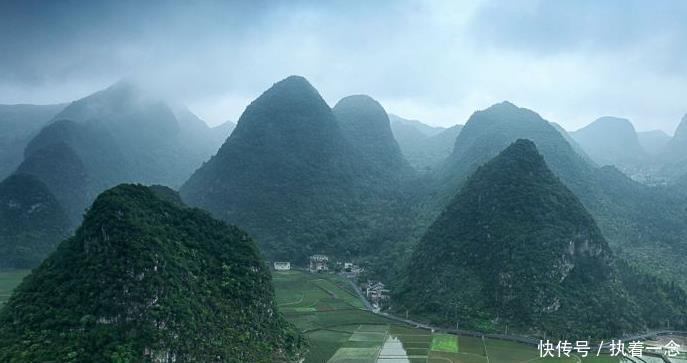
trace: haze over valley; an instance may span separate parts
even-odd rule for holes
[[[0,39],[11,52],[3,52],[0,94],[0,362],[498,362],[561,361],[540,356],[544,340],[585,341],[604,357],[568,356],[571,362],[621,362],[603,342],[619,339],[645,341],[653,359],[672,362],[687,361],[687,347],[671,346],[687,335],[687,111],[684,64],[673,59],[687,55],[687,8],[680,3],[614,2],[448,2],[248,4],[205,1],[139,4],[97,1],[78,7],[68,4],[26,2],[0,4]],[[566,19],[578,15],[583,32]],[[626,60],[611,67],[611,56]],[[92,15],[104,16],[96,27]],[[54,62],[43,59],[52,50]]]

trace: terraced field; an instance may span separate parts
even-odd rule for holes
[[[620,358],[606,356],[585,358],[573,357],[557,359],[540,359],[536,347],[502,340],[439,333],[404,324],[364,310],[364,306],[348,282],[343,278],[333,274],[314,274],[298,271],[274,272],[273,278],[279,309],[310,339],[311,349],[304,363],[522,363],[526,362],[597,363],[620,363]]]

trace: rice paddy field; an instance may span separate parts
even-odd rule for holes
[[[310,342],[310,351],[303,363],[522,363],[526,362],[595,363],[618,363],[631,361],[605,355],[598,357],[539,358],[539,353],[536,347],[508,341],[467,336],[459,336],[432,331],[404,324],[364,310],[364,305],[346,279],[334,274],[313,274],[296,270],[273,273],[273,280],[280,311],[306,335]],[[661,359],[644,358],[638,362],[663,363]]]

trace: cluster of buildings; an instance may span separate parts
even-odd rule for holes
[[[371,304],[373,308],[378,311],[385,306],[387,306],[390,300],[391,291],[385,287],[383,283],[379,281],[368,280],[367,283],[362,284],[362,287],[367,299]]]
[[[308,271],[312,273],[326,272],[330,270],[329,263],[329,257],[325,255],[317,254],[309,257],[308,262]],[[356,277],[363,269],[351,262],[337,262],[335,268],[336,271],[346,273],[350,277]],[[291,270],[291,263],[286,261],[282,261],[278,262],[273,262],[273,267],[275,271],[286,271]]]
[[[361,284],[361,289],[366,298],[371,304],[373,309],[378,311],[389,305],[391,292],[381,281],[368,280],[367,283]],[[312,273],[318,273],[330,271],[329,264],[329,257],[325,255],[316,254],[308,257],[308,271]],[[363,270],[361,267],[351,262],[337,262],[335,266],[335,270],[340,272],[350,278],[356,278]],[[273,262],[274,271],[286,271],[291,270],[291,263],[286,260],[281,262]]]

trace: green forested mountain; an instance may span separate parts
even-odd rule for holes
[[[405,157],[414,168],[420,171],[426,171],[440,165],[449,154],[450,156],[456,138],[462,129],[462,125],[455,125],[448,128],[436,127],[432,127],[413,120],[407,120],[391,114],[390,119],[393,133]]]
[[[55,198],[45,185],[35,177],[23,174],[13,174],[0,183],[0,270],[11,268],[30,268],[39,264],[54,248],[60,240],[66,236],[70,226],[69,219]]]
[[[373,241],[380,245],[403,233],[403,228],[411,223],[398,223],[397,216],[406,214],[408,210],[401,197],[403,192],[396,177],[380,169],[350,143],[343,134],[332,111],[315,89],[303,77],[291,76],[275,84],[249,105],[241,116],[236,128],[217,154],[200,168],[180,190],[184,200],[193,205],[205,208],[218,217],[243,228],[256,237],[269,257],[294,260],[300,263],[311,253],[325,253],[343,256],[360,255]]]
[[[353,95],[341,99],[332,110],[337,120],[343,135],[350,144],[365,158],[365,162],[373,166],[372,170],[398,174],[410,172],[409,165],[405,159],[391,131],[388,115],[384,109],[377,101],[366,95]]]
[[[631,175],[642,169],[642,166],[648,162],[648,156],[639,141],[639,139],[632,123],[626,119],[614,117],[601,117],[588,125],[570,134],[586,153],[599,165],[613,165]]]
[[[0,105],[0,179],[3,179],[14,171],[21,162],[23,158],[24,148],[31,138],[59,112],[67,105],[62,104],[54,105],[37,105],[21,104],[19,105]]]
[[[473,114],[457,138],[454,150],[437,177],[440,182],[439,191],[434,197],[434,205],[445,205],[445,201],[450,199],[469,176],[482,164],[497,154],[518,138],[527,138],[533,141],[551,169],[578,198],[594,217],[611,246],[620,254],[658,274],[678,279],[683,286],[687,286],[687,267],[681,262],[685,257],[684,248],[687,241],[687,200],[664,189],[648,187],[633,181],[612,166],[599,168],[589,164],[576,153],[556,129],[534,112],[505,102]]]
[[[294,328],[283,319],[276,309],[270,274],[252,239],[240,230],[213,219],[204,212],[182,206],[171,190],[161,187],[149,188],[138,185],[120,185],[101,194],[94,203],[74,236],[62,242],[56,251],[22,282],[0,313],[0,362],[161,362],[266,362],[296,360],[303,348],[303,341]]]
[[[632,282],[617,270],[611,250],[593,219],[575,195],[549,169],[533,143],[528,140],[517,140],[492,160],[478,168],[429,229],[417,247],[407,267],[396,308],[444,325],[481,330],[502,330],[506,325],[514,332],[563,337],[608,337],[663,325],[664,321],[639,308],[645,297],[637,294],[631,286]],[[668,287],[664,310],[680,326],[687,324],[687,311],[684,291],[677,288],[673,291]]]

